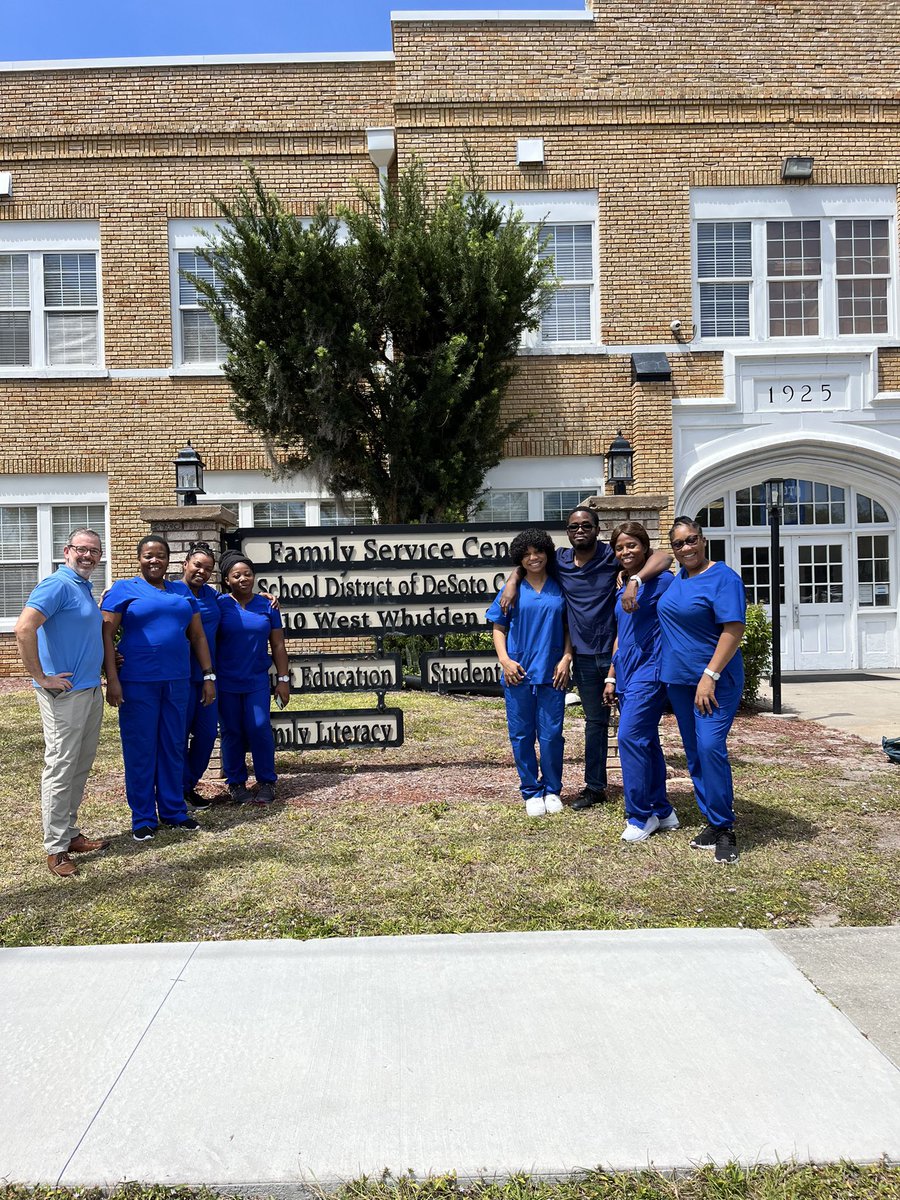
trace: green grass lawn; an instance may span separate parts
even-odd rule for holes
[[[164,831],[147,846],[131,841],[115,715],[107,709],[102,744],[81,817],[85,832],[114,838],[106,853],[79,857],[79,876],[64,882],[48,873],[41,845],[39,783],[43,743],[34,698],[26,690],[1,696],[0,745],[5,768],[0,786],[0,868],[5,883],[0,904],[0,944],[12,946],[242,938],[307,937],[538,929],[889,924],[900,920],[900,772],[878,749],[835,730],[754,716],[738,718],[731,740],[742,858],[734,868],[716,867],[710,855],[689,850],[690,835],[700,826],[674,724],[667,719],[664,738],[672,774],[669,790],[684,827],[633,847],[619,842],[623,819],[616,771],[608,807],[535,820],[522,813],[500,701],[408,693],[396,700],[405,710],[406,742],[400,749],[313,752],[279,759],[279,802],[271,809],[217,807],[198,815],[204,830],[196,836]],[[568,713],[565,795],[581,787],[582,721]],[[348,708],[348,698],[293,699],[291,707]]]
[[[333,1194],[333,1200],[839,1200],[895,1200],[900,1194],[900,1168],[885,1165],[857,1166],[852,1164],[812,1165],[782,1164],[768,1167],[742,1168],[734,1165],[703,1167],[690,1175],[668,1176],[650,1170],[634,1173],[611,1173],[589,1172],[561,1182],[548,1182],[524,1176],[463,1186],[450,1176],[419,1181],[412,1178],[355,1181]],[[128,1183],[108,1193],[100,1189],[0,1186],[0,1200],[225,1200],[208,1189],[166,1188]]]

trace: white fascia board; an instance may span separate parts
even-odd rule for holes
[[[19,72],[129,68],[187,67],[221,65],[314,64],[319,63],[394,62],[393,51],[362,51],[358,52],[282,53],[181,56],[139,57],[18,61],[0,62],[0,73]]]
[[[839,186],[831,185],[798,187],[789,185],[751,187],[700,187],[691,189],[691,213],[694,220],[774,218],[877,216],[892,216],[896,210],[896,190],[894,186],[875,185]]]
[[[472,22],[495,21],[503,22],[526,21],[553,21],[558,22],[593,21],[593,12],[586,10],[512,10],[492,9],[490,10],[448,11],[443,10],[391,11],[390,18],[392,23],[415,22]]]

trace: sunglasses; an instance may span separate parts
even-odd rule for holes
[[[687,536],[683,539],[676,539],[671,541],[671,547],[675,552],[685,547],[694,547],[699,541],[701,535],[697,534]]]
[[[592,530],[596,527],[593,522],[588,521],[584,522],[567,524],[567,532],[588,531]]]

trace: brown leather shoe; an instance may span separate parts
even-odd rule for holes
[[[68,853],[83,853],[106,849],[110,844],[110,839],[91,839],[87,838],[82,834],[80,834],[70,842],[68,849]]]
[[[75,865],[71,860],[67,852],[61,852],[54,854],[48,855],[47,861],[48,869],[54,874],[60,877],[65,878],[73,875],[77,873],[77,869]]]

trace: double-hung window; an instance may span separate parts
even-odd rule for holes
[[[597,227],[598,199],[595,191],[556,192],[538,191],[495,194],[491,197],[502,206],[519,211],[527,223],[540,227],[539,256],[550,265],[557,287],[540,315],[539,328],[526,334],[523,345],[548,350],[589,345],[598,341],[598,292]]]
[[[778,188],[697,188],[691,198],[694,238],[696,336],[702,341],[743,340],[747,342],[824,341],[896,335],[896,199],[893,189],[880,187],[784,187]]]
[[[99,261],[99,227],[97,222],[28,222],[7,222],[0,225],[0,370],[26,373],[31,370],[95,368],[102,365],[101,295]]]
[[[197,252],[215,232],[215,222],[194,220],[171,220],[169,224],[171,275],[174,365],[189,370],[218,372],[227,355],[227,348],[221,340],[213,318],[201,304],[201,294],[194,283],[185,277],[186,272],[213,285],[218,293],[220,282],[216,269]]]

